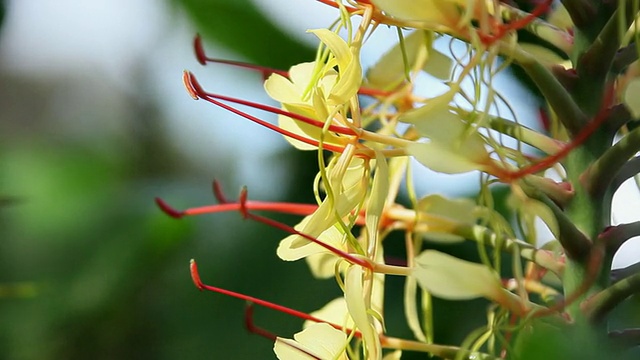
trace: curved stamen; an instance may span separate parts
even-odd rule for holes
[[[270,74],[275,73],[279,74],[283,76],[288,77],[288,72],[281,70],[257,65],[243,62],[213,58],[207,57],[203,47],[202,42],[201,36],[197,34],[194,39],[194,50],[198,61],[201,65],[205,65],[210,62],[230,65],[249,69],[258,71],[262,73],[263,78],[267,78]]]
[[[192,259],[190,262],[190,271],[192,279],[196,287],[201,291],[205,290],[214,292],[240,299],[277,311],[305,320],[312,321],[318,323],[325,323],[341,331],[353,332],[356,337],[360,337],[361,335],[359,331],[355,331],[351,329],[346,329],[343,327],[326,321],[306,313],[287,307],[264,300],[240,293],[204,284],[201,280],[197,267],[197,263]]]
[[[320,147],[320,142],[315,140],[304,137],[290,131],[284,129],[239,110],[232,107],[206,95],[206,92],[204,92],[191,73],[185,71],[183,75],[183,81],[190,95],[196,99],[201,98],[209,102],[226,110],[281,134],[315,147]],[[333,152],[342,153],[345,148],[329,144],[322,144],[322,148]]]
[[[228,202],[219,185],[214,181],[214,187],[216,187],[216,196],[226,200],[220,204],[188,209],[181,211],[175,209],[159,198],[155,199],[156,203],[160,208],[164,212],[171,217],[178,218],[185,216],[222,212],[237,210],[242,214],[243,218],[247,218],[304,238],[321,246],[340,257],[353,264],[359,265],[373,271],[375,267],[370,261],[365,258],[356,257],[348,253],[323,242],[307,234],[301,232],[292,227],[280,222],[258,215],[250,213],[249,210],[264,210],[297,215],[310,215],[317,209],[316,205],[293,203],[282,203],[251,201],[247,200],[247,191],[246,187],[242,189],[238,202]]]
[[[220,100],[227,101],[269,112],[280,115],[286,116],[313,126],[320,128],[324,127],[325,123],[321,121],[275,107],[228,96],[207,92],[202,89],[198,86],[194,86],[194,90],[196,90],[199,97],[205,99],[209,97]],[[335,125],[329,125],[327,130],[340,134],[354,136],[358,134],[351,128]],[[194,81],[195,79],[192,74],[191,76]]]
[[[310,215],[318,209],[318,205],[300,203],[278,202],[248,201],[244,204],[235,202],[223,202],[219,204],[205,206],[186,209],[181,211],[173,208],[160,198],[156,198],[155,201],[159,208],[168,215],[174,218],[180,218],[184,216],[191,216],[232,211],[243,211],[243,209],[250,209],[256,211],[268,211],[293,215],[298,215],[305,216]]]

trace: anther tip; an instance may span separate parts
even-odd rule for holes
[[[202,44],[202,40],[200,34],[196,34],[195,38],[194,39],[194,47],[196,58],[201,65],[206,65],[207,61],[207,59]]]
[[[197,91],[196,85],[194,85],[195,80],[192,73],[188,71],[185,70],[183,73],[182,80],[183,80],[183,84],[188,93],[194,100],[198,100],[200,98],[198,94],[198,89]]]
[[[155,198],[155,201],[158,207],[166,214],[174,218],[178,219],[183,217],[184,213],[175,209],[168,205],[165,201],[160,198]]]
[[[197,268],[197,264],[194,259],[190,259],[190,273],[195,286],[201,291],[205,288],[204,287],[199,275]]]

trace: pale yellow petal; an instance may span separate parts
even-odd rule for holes
[[[469,199],[448,199],[440,195],[435,194],[424,197],[420,200],[416,207],[417,211],[427,214],[432,214],[436,216],[462,224],[473,225],[477,222],[478,218],[475,214],[476,205],[475,202]],[[419,234],[432,241],[441,242],[453,242],[464,241],[463,237],[442,231],[435,227],[435,230],[427,229]]]
[[[496,298],[502,293],[502,287],[494,272],[484,265],[465,261],[444,253],[433,250],[426,250],[415,258],[416,265],[413,271],[413,275],[417,280],[420,286],[437,297],[454,300],[465,300],[479,297]]]
[[[368,313],[368,308],[364,299],[365,293],[363,285],[364,272],[362,267],[358,266],[351,266],[346,270],[345,283],[345,297],[348,310],[356,326],[361,333],[368,359],[377,359],[381,357],[381,347],[378,335],[375,330],[371,322],[371,317]]]
[[[294,335],[294,340],[282,338],[278,337],[274,345],[274,351],[279,360],[307,360],[317,358],[325,360],[348,360],[345,351],[347,343],[347,338],[346,334],[325,323],[317,323]],[[299,350],[298,347],[313,355],[313,357]]]

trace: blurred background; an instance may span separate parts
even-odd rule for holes
[[[341,293],[333,280],[313,281],[304,262],[284,263],[275,256],[276,243],[285,235],[260,224],[242,221],[238,213],[174,220],[159,211],[152,200],[158,195],[178,208],[212,204],[211,180],[219,179],[230,198],[236,195],[241,185],[247,185],[251,199],[313,202],[310,185],[316,171],[316,154],[293,151],[279,135],[188,96],[181,83],[182,70],[192,70],[206,90],[263,103],[271,103],[262,90],[261,74],[222,65],[199,66],[192,52],[193,35],[201,33],[209,56],[244,61],[282,69],[314,58],[315,38],[303,30],[328,26],[336,12],[312,0],[294,4],[290,1],[208,0],[92,0],[0,0],[0,207],[0,359],[243,359],[270,358],[272,343],[243,329],[244,302],[221,295],[197,292],[189,277],[188,262],[197,259],[203,282],[251,295],[311,313]],[[437,302],[438,342],[459,343],[467,333],[484,322],[483,314],[464,311],[471,304]],[[255,312],[255,324],[288,338],[300,329],[302,321],[258,307]],[[412,337],[404,323],[400,299],[388,301],[388,330],[398,337]],[[434,180],[429,191],[464,193],[470,191],[469,178],[453,188],[440,188]],[[389,293],[400,293],[403,285],[400,279],[389,279]],[[456,249],[463,257],[473,258],[475,244]],[[535,108],[537,101],[523,97],[521,107]],[[401,256],[403,249],[390,247],[388,253]],[[272,115],[248,111],[271,121]],[[298,219],[274,216],[292,224]]]

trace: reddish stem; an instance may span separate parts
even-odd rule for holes
[[[614,89],[611,85],[607,90],[602,108],[592,121],[587,124],[575,137],[572,141],[555,154],[548,156],[533,164],[531,164],[513,172],[504,171],[497,176],[504,182],[512,182],[525,176],[545,170],[549,168],[567,156],[573,150],[584,143],[603,123],[608,117],[610,106],[613,100]]]

